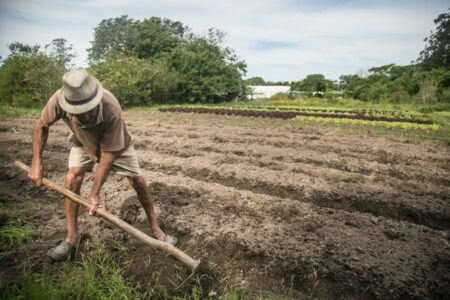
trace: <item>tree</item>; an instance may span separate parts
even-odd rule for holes
[[[188,41],[176,48],[164,58],[170,70],[180,73],[180,81],[178,86],[179,98],[184,99],[190,102],[209,102],[228,101],[234,99],[242,94],[244,89],[243,87],[242,76],[246,71],[246,64],[238,58],[232,50],[228,48],[224,48],[219,44],[220,38],[191,37]]]
[[[117,18],[103,19],[100,23],[94,30],[94,40],[90,42],[93,45],[88,50],[88,57],[91,62],[98,62],[105,59],[112,54],[129,54],[130,27],[134,20],[125,15]]]
[[[129,52],[141,58],[148,58],[157,56],[171,51],[177,47],[181,42],[187,29],[181,22],[172,21],[168,19],[162,19],[158,17],[152,17],[149,19],[145,19],[142,21],[135,21],[130,26],[130,36],[127,47],[129,48]]]
[[[11,56],[20,55],[34,55],[38,53],[40,49],[40,45],[29,45],[18,42],[14,42],[10,44],[9,43],[8,48],[11,54]]]
[[[423,40],[428,43],[425,47],[425,49],[421,51],[418,59],[417,60],[423,70],[430,70],[434,68],[450,68],[450,12],[439,15],[434,21],[436,28],[435,32],[432,32],[430,36]]]
[[[325,92],[327,89],[332,87],[333,85],[332,81],[326,79],[324,75],[320,74],[311,74],[306,76],[306,78],[300,81],[295,82],[291,83],[291,90],[294,91],[306,91],[311,93],[318,92]]]
[[[43,52],[39,51],[39,46],[32,46],[16,42],[9,45],[11,52],[9,56],[5,59],[0,69],[0,100],[2,103],[19,107],[43,106],[51,95],[60,87],[63,71],[59,66],[57,61]]]
[[[253,77],[249,78],[244,81],[246,85],[264,85],[266,84],[265,80],[261,77]]]
[[[178,82],[178,74],[169,71],[166,66],[159,63],[154,63],[149,60],[139,58],[134,56],[117,55],[112,56],[98,64],[91,66],[90,71],[93,75],[101,81],[104,87],[113,92],[123,106],[128,106],[145,105],[158,102],[167,102],[173,99]]]
[[[48,50],[50,54],[57,62],[60,65],[64,72],[68,70],[71,66],[70,63],[75,56],[76,56],[73,50],[73,45],[68,43],[67,39],[61,38],[56,38],[58,39],[53,39],[50,43],[45,46],[45,49]]]
[[[118,18],[113,18],[102,20],[99,25],[95,28],[94,39],[91,43],[92,47],[88,49],[89,56],[89,60],[94,63],[101,61],[115,54],[136,56],[140,58],[148,58],[157,56],[169,52],[179,45],[184,38],[189,29],[180,22],[156,17],[152,17],[142,21],[130,19],[125,15]]]

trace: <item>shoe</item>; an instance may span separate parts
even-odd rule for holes
[[[166,237],[165,242],[170,244],[174,246],[177,245],[178,241],[178,239],[176,237],[166,234]]]
[[[72,256],[75,253],[76,247],[70,243],[68,241],[64,240],[59,245],[48,250],[47,255],[53,262],[58,262],[66,260]]]

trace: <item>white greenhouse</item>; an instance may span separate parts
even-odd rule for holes
[[[290,91],[290,86],[248,86],[251,90],[248,95],[248,99],[258,99],[269,98],[278,93],[289,93]]]

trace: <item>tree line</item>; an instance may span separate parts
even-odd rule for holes
[[[250,85],[291,85],[291,90],[326,96],[329,91],[338,90],[345,96],[363,100],[402,102],[417,101],[425,104],[435,101],[450,102],[450,12],[441,14],[435,19],[436,29],[425,39],[426,45],[415,62],[406,66],[391,64],[370,68],[367,74],[344,74],[337,81],[327,80],[323,74],[311,74],[302,80],[289,82],[284,81],[276,82],[266,81],[261,77],[254,77],[244,80],[247,64],[237,56],[233,49],[223,46],[224,33],[211,28],[204,36],[195,34],[183,23],[164,18],[154,17],[138,20],[124,16],[102,20],[94,29],[94,38],[88,51],[89,71],[101,81],[105,87],[113,92],[124,106],[147,105],[159,103],[213,103],[245,98]],[[9,45],[10,55],[1,61],[0,72],[0,103],[19,107],[42,106],[51,94],[61,86],[61,76],[68,70],[74,68],[73,61],[75,55],[72,45],[65,39],[58,37],[45,46],[31,45],[15,42]]]
[[[157,17],[140,20],[134,20],[125,15],[120,17],[102,20],[94,30],[94,38],[88,51],[89,71],[100,80],[105,87],[113,92],[124,106],[179,102],[195,102],[210,103],[228,101],[245,96],[245,89],[242,78],[246,73],[246,63],[238,58],[233,49],[222,46],[225,33],[211,28],[205,36],[195,35],[187,26],[179,22]],[[74,56],[72,45],[65,39],[56,39],[44,47],[37,45],[28,45],[16,42],[9,45],[10,54],[2,63],[0,70],[0,103],[17,106],[34,106],[46,101],[51,94],[60,87],[62,74],[73,67],[72,63]]]

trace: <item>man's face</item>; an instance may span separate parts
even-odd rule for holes
[[[94,123],[97,116],[98,106],[96,106],[96,107],[89,111],[85,113],[79,114],[76,115],[80,122],[84,124],[90,124]]]

